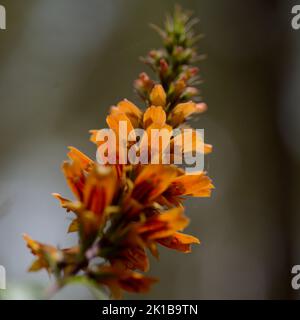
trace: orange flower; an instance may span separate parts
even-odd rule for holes
[[[83,192],[83,203],[86,209],[92,211],[97,216],[101,216],[107,206],[111,204],[113,198],[116,191],[117,184],[115,170],[114,172],[113,168],[102,166],[95,166],[91,172],[87,177]]]
[[[145,133],[142,138],[139,148],[139,155],[147,155],[147,159],[150,163],[155,164],[169,163],[169,161],[164,162],[162,157],[168,156],[170,152],[168,150],[172,136],[172,127],[166,124],[166,114],[162,107],[151,106],[144,112],[143,122]]]
[[[89,171],[89,169],[94,163],[95,162],[76,148],[71,146],[70,145],[69,150],[70,150],[67,155],[68,155],[69,159],[73,161],[78,161],[79,164],[80,162],[80,166],[82,170]]]
[[[175,205],[176,206],[181,204],[185,196],[200,197],[210,197],[211,192],[214,187],[210,178],[203,172],[199,172],[198,174],[188,175],[182,172],[178,171],[179,172],[178,176],[173,179],[170,183],[169,187],[165,190],[159,199],[158,202],[163,205],[171,206]]]
[[[118,142],[119,134],[119,122],[122,121],[126,123],[126,127],[127,133],[136,128],[140,128],[142,125],[142,117],[143,113],[138,107],[128,100],[124,99],[117,104],[117,106],[112,106],[110,110],[110,114],[107,116],[106,121],[110,129],[114,131],[116,135],[116,139]],[[98,145],[98,146],[104,143],[104,141],[98,141],[99,134],[103,129],[100,130],[90,130],[91,136],[90,140],[94,143]],[[117,146],[111,146],[117,150]]]
[[[192,129],[188,130],[184,130],[173,138],[171,142],[171,151],[172,149],[175,154],[175,146],[177,146],[176,154],[173,155],[176,156],[180,156],[181,158],[181,154],[188,153],[198,152],[201,153],[208,154],[212,152],[212,146],[209,144],[205,144],[202,138],[197,132],[196,130]]]
[[[158,239],[157,242],[164,246],[168,248],[174,249],[178,251],[180,251],[184,253],[190,253],[191,251],[191,244],[198,244],[201,242],[197,238],[190,235],[185,234],[176,232],[176,233],[171,236],[166,238]]]
[[[89,163],[89,172],[84,172],[82,164],[77,158],[72,157],[73,162],[65,162],[63,168],[68,182],[72,190],[79,201],[73,202],[60,196],[59,194],[53,194],[61,203],[61,205],[69,211],[72,211],[78,216],[71,224],[68,232],[77,231],[79,225],[81,225],[83,234],[87,236],[97,233],[104,219],[104,210],[111,204],[117,189],[117,177],[115,167],[107,167]]]
[[[67,183],[71,190],[74,194],[77,199],[81,201],[83,198],[83,188],[85,181],[85,175],[80,162],[76,160],[71,163],[67,162],[63,163],[62,169],[64,173]]]
[[[49,273],[55,273],[62,269],[64,276],[71,274],[76,266],[77,261],[80,250],[78,245],[70,248],[63,249],[61,250],[49,245],[44,244],[31,239],[26,233],[22,236],[27,244],[27,247],[31,250],[32,254],[36,256],[36,261],[35,259],[28,270],[30,272],[35,272],[44,269]]]
[[[126,123],[126,127],[127,133],[135,129],[132,123],[125,113],[116,113],[114,112],[107,116],[106,120],[108,125],[116,134],[117,141],[118,141],[120,134],[119,130],[120,128],[120,122],[122,122]]]
[[[133,270],[138,269],[145,272],[149,269],[149,262],[144,248],[147,247],[155,257],[158,257],[156,242],[170,248],[185,252],[190,252],[190,244],[195,243],[199,243],[198,239],[191,236],[180,234],[177,232],[184,229],[188,224],[189,220],[183,213],[183,208],[174,208],[165,212],[161,212],[156,210],[145,211],[145,214],[141,216],[139,222],[128,222],[128,225],[124,227],[127,231],[124,236],[117,240],[116,246],[112,251],[112,256],[106,256],[113,266],[124,269],[129,269]],[[120,230],[118,233],[122,233]]]
[[[173,195],[181,195],[199,197],[211,197],[211,192],[214,187],[210,179],[203,171],[198,174],[190,175],[183,175],[175,178],[172,182],[170,187],[170,191],[173,192]]]
[[[43,244],[32,239],[26,234],[24,234],[23,237],[26,243],[27,243],[27,247],[31,250],[32,254],[36,256],[37,258],[32,264],[29,269],[28,271],[33,272],[38,271],[43,268],[50,272],[55,264],[56,263],[63,260],[63,256],[62,254],[59,250],[52,246]]]
[[[149,106],[151,107],[147,108],[144,114],[143,121],[144,127],[145,129],[151,125],[153,125],[154,124],[156,128],[161,128],[165,125],[166,121],[166,114],[162,107],[160,106]]]
[[[177,104],[174,108],[170,113],[168,117],[168,121],[173,127],[177,127],[185,121],[192,115],[196,113],[200,113],[204,112],[207,108],[206,104],[204,103],[198,103],[198,104],[191,101],[189,101],[189,102]]]
[[[178,231],[182,230],[189,224],[189,220],[183,213],[183,208],[174,208],[164,212],[154,215],[146,220],[145,222],[138,224],[137,228],[137,232],[142,238],[146,242],[153,240],[157,240],[168,237],[174,235]]]
[[[125,98],[124,100],[118,103],[116,107],[114,105],[111,109],[111,115],[121,114],[125,114],[132,124],[133,128],[138,128],[140,125],[142,117],[142,111],[134,104]]]
[[[131,197],[145,205],[152,202],[161,194],[167,189],[171,182],[177,175],[177,169],[171,166],[157,165],[146,165],[141,171],[137,177],[134,183],[134,187],[132,191]]]

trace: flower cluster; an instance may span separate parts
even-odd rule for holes
[[[59,201],[62,207],[73,214],[73,219],[67,232],[77,232],[79,237],[78,245],[70,248],[61,249],[32,240],[27,234],[23,236],[36,259],[28,270],[33,271],[45,269],[56,278],[55,288],[58,289],[73,281],[81,281],[97,288],[104,287],[108,288],[114,297],[119,298],[123,291],[134,292],[147,292],[156,279],[143,274],[149,270],[148,250],[157,259],[159,245],[185,253],[191,252],[191,245],[200,243],[196,237],[182,233],[190,221],[184,213],[183,203],[187,197],[209,197],[213,186],[208,176],[203,171],[188,176],[183,169],[173,164],[100,164],[71,146],[68,155],[69,160],[63,163],[62,169],[69,186],[74,195],[74,200],[67,199],[58,194],[53,194]],[[195,20],[191,20],[189,15],[177,8],[173,17],[168,17],[164,30],[155,27],[163,38],[164,48],[151,51],[143,60],[159,76],[156,81],[143,72],[134,83],[135,89],[147,106],[144,111],[128,100],[124,100],[112,107],[107,118],[107,125],[119,136],[119,121],[125,121],[129,130],[139,128],[149,131],[153,129],[180,129],[187,126],[187,119],[206,110],[206,105],[198,100],[198,90],[195,86],[198,81],[198,69],[192,65],[198,58],[194,45],[196,39],[192,30]],[[97,136],[101,130],[91,130],[91,140],[99,147],[104,143],[98,141]],[[197,152],[195,145],[196,135],[191,135],[189,152]],[[204,144],[204,153],[211,152],[212,146]],[[119,150],[115,150],[119,159]]]

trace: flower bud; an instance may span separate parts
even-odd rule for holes
[[[175,94],[176,96],[180,96],[183,91],[186,87],[186,83],[184,79],[176,81],[175,86]]]
[[[196,104],[196,108],[198,113],[202,113],[206,111],[208,107],[207,108],[207,104],[202,102],[203,103],[198,103]]]
[[[156,106],[160,106],[164,107],[166,104],[166,94],[162,86],[163,85],[158,84],[156,85],[155,85],[150,94],[150,101],[152,105]]]
[[[160,62],[160,72],[163,77],[164,77],[168,74],[169,68],[169,66],[165,59],[161,59]]]

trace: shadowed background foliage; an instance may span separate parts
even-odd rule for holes
[[[224,0],[216,2],[201,0],[194,1],[82,0],[1,0],[7,11],[7,31],[0,31],[0,151],[0,263],[6,267],[8,280],[6,298],[34,298],[48,282],[47,274],[27,274],[26,269],[32,259],[21,238],[22,232],[27,232],[35,239],[63,246],[73,243],[74,236],[66,234],[69,218],[50,195],[54,191],[69,195],[59,167],[66,156],[66,147],[72,145],[95,157],[95,148],[89,141],[88,130],[105,127],[105,116],[110,106],[125,97],[139,103],[133,92],[132,83],[138,73],[146,69],[137,58],[160,45],[160,38],[148,28],[149,23],[161,24],[167,11],[173,10],[175,2],[192,11],[200,20],[198,31],[206,34],[199,44],[200,51],[208,57],[200,65],[204,82],[201,86],[202,95],[209,107],[209,111],[192,125],[197,128],[204,128],[207,141],[214,145],[214,153],[207,158],[206,166],[217,187],[211,199],[190,199],[186,211],[192,222],[188,231],[202,239],[202,245],[195,247],[192,254],[184,255],[162,249],[160,262],[152,261],[151,274],[159,277],[160,281],[149,294],[141,296],[131,295],[127,298],[243,299],[297,298],[298,294],[290,286],[292,265],[300,263],[300,236],[298,229],[300,217],[299,184],[300,166],[300,149],[298,140],[300,132],[299,89],[300,61],[300,31],[293,31],[290,24],[293,1],[252,1]],[[55,298],[91,298],[90,293],[85,288],[71,287],[60,292]]]

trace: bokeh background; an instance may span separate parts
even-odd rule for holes
[[[193,219],[188,231],[200,237],[202,245],[194,248],[192,255],[185,255],[162,249],[160,262],[152,262],[151,274],[160,277],[160,282],[149,294],[141,296],[131,295],[127,298],[178,299],[295,299],[300,295],[291,289],[291,269],[294,264],[300,264],[300,179],[300,108],[300,32],[291,28],[291,7],[297,2],[282,0],[225,1],[191,0],[180,1],[100,0],[1,0],[7,11],[7,30],[0,33],[0,263],[6,267],[8,291],[2,293],[2,298],[17,299],[37,298],[50,281],[46,273],[29,274],[25,271],[33,259],[20,237],[24,231],[35,239],[62,246],[74,243],[74,235],[66,235],[69,218],[50,194],[54,192],[70,195],[59,167],[66,156],[67,146],[72,145],[94,157],[96,151],[89,141],[88,129],[105,127],[105,116],[110,105],[125,97],[138,103],[132,88],[132,82],[145,67],[137,60],[150,49],[160,46],[160,38],[149,28],[148,23],[161,24],[167,11],[173,10],[175,2],[192,11],[201,21],[197,28],[206,36],[199,44],[199,50],[208,56],[200,65],[204,82],[201,86],[202,94],[209,107],[209,111],[193,124],[196,128],[205,128],[206,141],[214,145],[214,153],[207,158],[206,166],[217,187],[211,198],[187,201],[187,214]],[[73,298],[88,299],[92,297],[87,288],[71,287],[63,290],[55,298]]]

